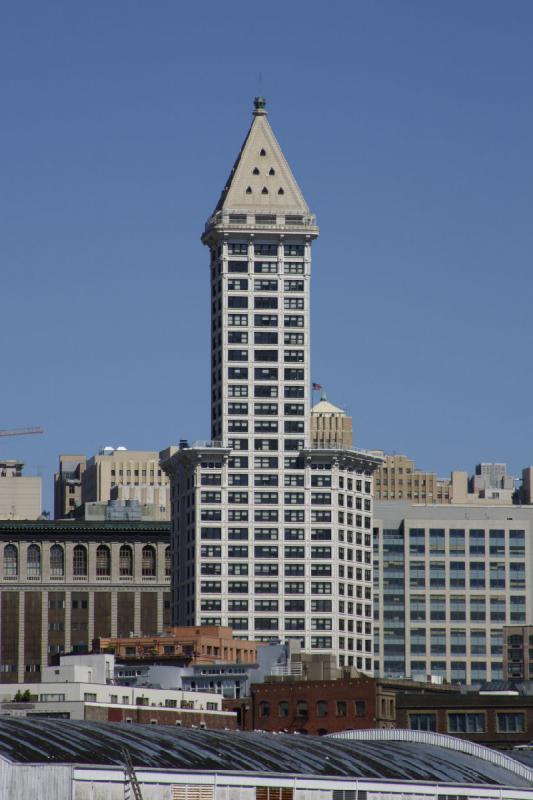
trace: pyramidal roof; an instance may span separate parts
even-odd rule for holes
[[[255,98],[254,105],[253,120],[245,140],[218,202],[215,211],[228,211],[240,213],[267,212],[285,214],[310,214],[309,208],[286,160],[267,118],[266,101],[262,98]]]
[[[329,402],[325,396],[323,396],[318,403],[315,404],[311,409],[311,414],[324,414],[339,415],[346,416],[346,412],[342,409]]]

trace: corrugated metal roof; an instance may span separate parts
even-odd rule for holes
[[[0,718],[0,756],[18,763],[62,763],[100,765],[121,764],[120,747],[127,747],[135,766],[189,771],[248,772],[325,776],[332,775],[356,778],[426,781],[502,785],[521,787],[531,785],[514,772],[468,754],[416,742],[376,741],[354,741],[298,735],[199,730],[165,726],[153,726],[46,719]]]

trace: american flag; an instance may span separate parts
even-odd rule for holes
[[[321,384],[316,383],[312,383],[312,387],[313,391],[319,391],[323,388]]]

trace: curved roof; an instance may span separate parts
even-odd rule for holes
[[[60,763],[102,765],[121,764],[120,747],[127,747],[135,766],[190,771],[242,772],[324,776],[340,776],[378,780],[436,781],[443,783],[504,785],[518,787],[531,786],[532,782],[512,769],[512,763],[506,768],[469,754],[417,742],[358,741],[288,734],[247,733],[232,731],[215,731],[165,726],[150,726],[49,719],[0,718],[0,756],[17,763]]]

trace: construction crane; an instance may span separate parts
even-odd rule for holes
[[[14,429],[0,429],[0,437],[6,437],[28,435],[40,434],[44,433],[43,428],[39,426],[35,427],[30,427]]]

